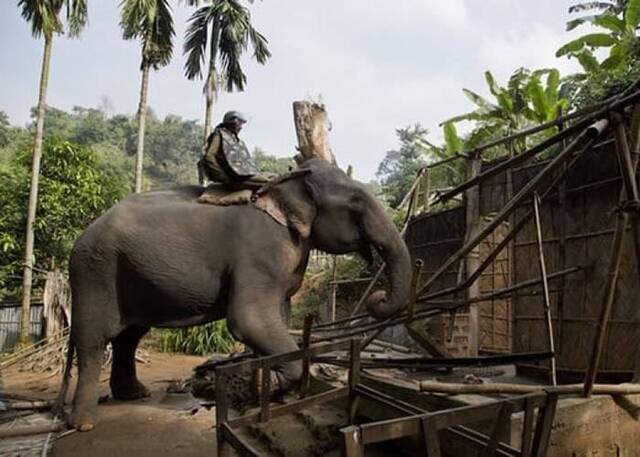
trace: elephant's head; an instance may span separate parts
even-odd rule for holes
[[[300,168],[312,171],[302,178],[295,179],[275,190],[277,199],[285,202],[291,225],[295,227],[300,236],[309,240],[314,248],[333,254],[359,252],[366,258],[371,258],[371,248],[375,249],[386,263],[390,286],[390,292],[378,291],[372,294],[367,303],[367,308],[370,314],[377,318],[386,318],[398,311],[406,304],[409,292],[411,273],[410,257],[406,246],[393,223],[378,200],[361,184],[353,180],[337,167],[322,160],[312,159],[305,162]]]

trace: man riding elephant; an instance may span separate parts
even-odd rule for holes
[[[201,199],[202,203],[225,204],[244,203],[250,199],[253,190],[260,189],[273,175],[258,172],[246,144],[237,136],[248,119],[238,111],[229,111],[224,115],[223,120],[210,135],[208,139],[205,153],[198,163],[199,178],[202,185],[206,181],[221,184],[223,188],[235,191],[223,197],[213,192],[206,192]]]

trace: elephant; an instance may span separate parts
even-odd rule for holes
[[[410,288],[411,262],[406,245],[383,206],[365,186],[349,177],[339,167],[319,159],[310,159],[299,166],[305,175],[276,184],[257,200],[268,198],[283,211],[288,223],[282,224],[254,205],[216,206],[196,203],[204,187],[192,186],[134,194],[118,202],[87,227],[74,244],[69,261],[69,273],[72,292],[71,356],[75,347],[78,359],[78,379],[69,423],[79,431],[90,431],[96,423],[99,381],[103,353],[107,343],[111,342],[113,355],[109,389],[115,399],[131,400],[150,395],[136,375],[135,354],[138,343],[151,327],[171,328],[197,325],[226,318],[231,334],[261,356],[298,350],[282,318],[280,306],[300,288],[311,249],[317,249],[331,254],[360,253],[370,258],[373,247],[387,264],[389,293],[382,290],[372,293],[367,302],[368,313],[378,319],[388,318],[406,305]],[[301,365],[293,361],[273,369],[282,386],[295,385],[301,378]]]

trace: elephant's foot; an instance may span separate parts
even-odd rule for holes
[[[134,380],[134,382],[127,384],[111,385],[111,389],[114,399],[124,401],[128,401],[135,400],[148,397],[152,394],[150,392],[139,380]]]
[[[68,420],[68,425],[69,427],[81,432],[85,432],[93,430],[95,426],[96,419],[94,414],[90,413],[80,410],[76,411],[77,408],[75,408]]]

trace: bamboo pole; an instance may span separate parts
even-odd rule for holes
[[[455,394],[525,394],[538,392],[547,390],[562,395],[578,395],[582,393],[583,384],[573,384],[556,386],[512,384],[502,383],[476,384],[443,383],[431,381],[422,381],[419,386],[421,391],[433,393]],[[597,384],[593,386],[593,395],[631,395],[640,394],[640,385],[634,384]]]
[[[43,425],[34,425],[0,430],[0,439],[4,439],[8,438],[53,433],[61,431],[65,429],[64,423],[59,422]]]
[[[549,350],[553,355],[551,358],[551,385],[557,386],[556,360],[551,311],[549,289],[543,245],[539,206],[540,202],[537,192],[534,196],[533,201],[537,241],[539,263],[543,289],[543,304],[546,322]]]
[[[423,319],[437,314],[468,305],[498,298],[505,298],[520,290],[541,284],[542,278],[536,278],[530,280],[524,281],[515,285],[486,294],[481,295],[469,300],[457,301],[453,301],[435,304],[433,307],[416,311],[414,315],[414,319]],[[387,322],[372,323],[369,321],[349,327],[335,329],[324,327],[315,327],[312,331],[316,333],[325,332],[338,332],[346,330],[354,330],[358,333],[383,327]],[[583,270],[581,267],[571,267],[564,270],[552,273],[547,276],[549,280],[554,279]],[[397,320],[390,320],[388,325],[395,325],[405,321]],[[402,319],[408,317],[405,312],[394,319]],[[368,317],[367,313],[358,316],[358,320]],[[334,336],[341,337],[345,334],[341,333]],[[367,328],[365,331],[361,327]],[[326,338],[331,339],[332,337]]]

